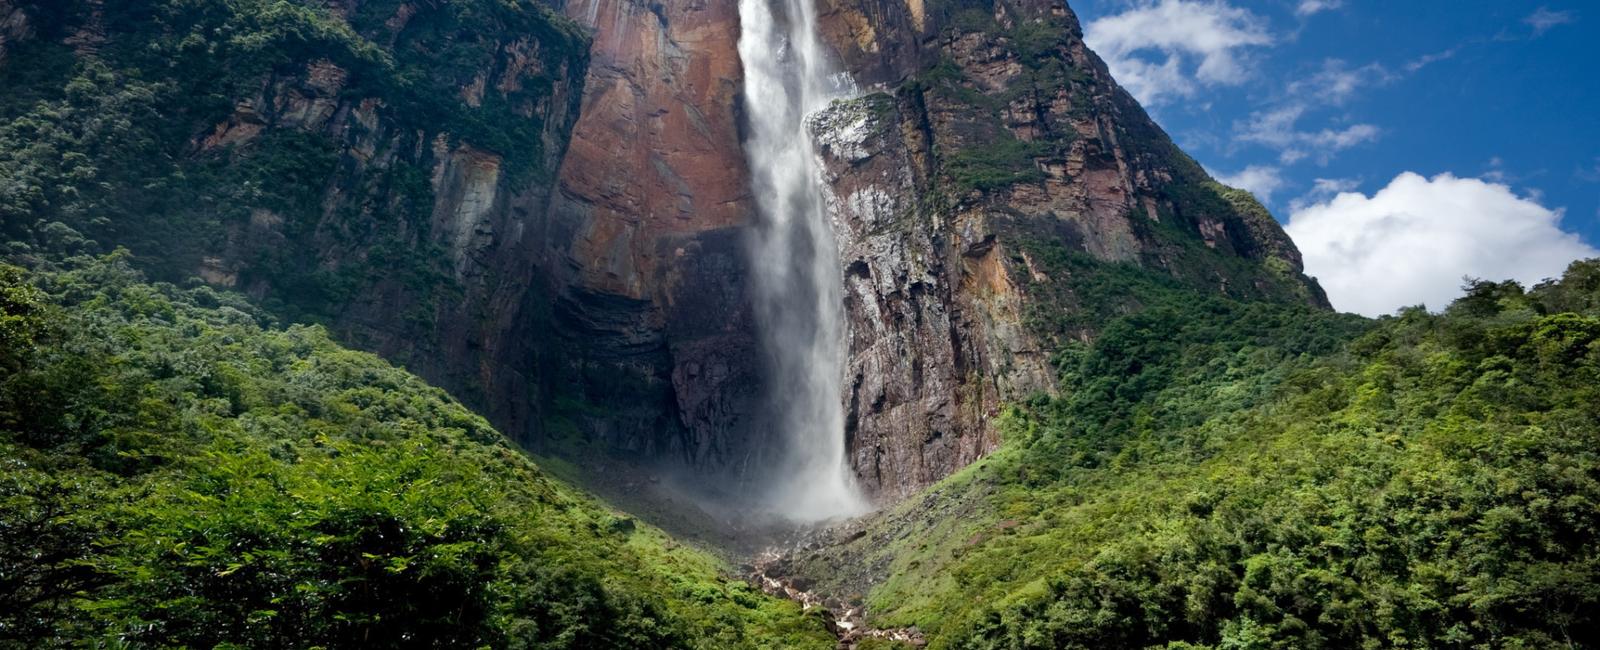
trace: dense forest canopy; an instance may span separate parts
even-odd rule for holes
[[[1216,647],[1221,648],[1468,647],[1592,647],[1600,632],[1600,383],[1600,260],[1573,263],[1564,278],[1527,289],[1513,282],[1468,281],[1464,296],[1440,314],[1414,308],[1376,321],[1291,307],[1192,298],[1168,300],[1116,320],[1094,342],[1068,345],[1058,354],[1062,393],[1018,405],[1007,414],[1005,445],[998,453],[867,524],[859,540],[796,559],[798,570],[840,592],[857,592],[884,625],[917,625],[930,632],[934,648]],[[838,567],[850,561],[879,568],[881,584],[866,584]]]
[[[721,563],[587,498],[544,473],[483,420],[434,388],[370,355],[340,348],[319,327],[278,327],[236,294],[147,283],[118,255],[33,274],[0,265],[0,646],[111,645],[198,647],[828,648],[833,642],[819,618],[725,575]]]
[[[1443,314],[1411,309],[1379,322],[1299,308],[1209,300],[1160,305],[1120,318],[1095,342],[1069,345],[1058,354],[1065,390],[1012,408],[1002,451],[872,522],[862,540],[831,550],[851,562],[888,561],[888,579],[864,596],[878,623],[919,625],[937,647],[1583,647],[1598,634],[1600,487],[1600,260],[1574,264],[1564,279],[1530,288],[1478,280]],[[550,480],[483,421],[413,377],[368,355],[342,350],[315,327],[276,328],[234,294],[146,283],[117,256],[32,274],[6,266],[0,288],[0,333],[5,339],[0,414],[5,470],[0,497],[0,635],[18,645],[124,640],[139,645],[389,645],[545,647],[827,647],[822,621],[719,574],[717,563]],[[821,555],[809,558],[824,585],[840,567]]]

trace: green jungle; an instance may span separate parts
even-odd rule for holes
[[[30,39],[0,43],[0,601],[0,648],[89,648],[968,649],[1600,648],[1600,260],[1580,261],[1540,284],[1467,277],[1453,304],[1371,319],[1316,306],[1305,291],[1205,292],[1211,276],[1290,278],[1282,260],[1224,259],[1173,213],[1158,228],[1179,263],[1208,269],[1183,278],[1135,260],[1106,262],[1036,233],[1009,250],[1008,264],[1067,282],[1031,281],[1022,324],[1044,341],[1057,390],[1008,401],[995,417],[999,448],[909,498],[817,535],[784,558],[788,578],[831,600],[813,607],[762,589],[737,551],[671,536],[668,524],[604,501],[584,487],[582,459],[542,457],[477,413],[478,386],[448,392],[407,371],[411,357],[379,357],[346,322],[345,304],[376,292],[401,295],[396,338],[421,337],[472,288],[434,232],[441,152],[464,143],[500,158],[506,184],[549,187],[566,150],[593,36],[552,5],[525,0],[127,0],[0,0],[0,14],[27,12]],[[309,60],[340,66],[349,79],[328,101],[373,98],[384,141],[366,159],[392,163],[356,174],[350,153],[320,131],[273,124],[257,140],[211,150],[200,143],[238,114],[238,100],[299,79]],[[1033,160],[1057,152],[1011,137],[943,159],[946,186],[984,197],[1047,178]],[[1051,58],[1064,32],[1042,21],[1002,34],[1054,72],[1035,81],[1047,86],[1086,78]],[[507,69],[507,51],[539,62],[474,102],[455,101],[480,68]],[[1248,211],[1274,228],[1255,200],[1209,181],[1188,210]],[[988,3],[942,2],[957,28],[993,29]],[[236,281],[202,281],[194,272],[221,249],[245,261]],[[844,634],[836,618],[857,607],[874,630],[915,629],[916,640]],[[978,93],[941,58],[919,83],[941,93]],[[248,240],[243,225],[277,219],[281,238]],[[389,18],[410,11],[420,17],[402,30]],[[331,264],[315,250],[357,251]],[[98,46],[81,45],[92,21]],[[639,2],[641,15],[671,9]]]

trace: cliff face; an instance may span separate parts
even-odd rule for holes
[[[303,70],[262,79],[259,94],[239,100],[233,114],[204,134],[195,156],[249,154],[256,141],[289,131],[318,135],[330,144],[334,162],[311,215],[251,206],[247,222],[227,224],[223,250],[200,259],[199,275],[215,285],[241,288],[257,297],[294,304],[299,281],[269,267],[275,264],[309,264],[342,285],[342,302],[322,318],[344,340],[404,362],[410,369],[462,395],[513,434],[527,438],[543,426],[546,367],[550,364],[545,212],[549,209],[551,182],[578,116],[587,45],[568,27],[522,33],[507,28],[479,31],[471,56],[448,77],[437,80],[451,109],[478,115],[457,124],[418,124],[394,114],[396,98],[366,93],[349,71],[328,61],[309,61]],[[442,52],[453,46],[463,19],[429,3],[348,2],[334,6],[336,14],[363,28],[375,43],[402,51]],[[263,265],[258,261],[280,246],[298,252]],[[486,132],[481,121],[506,120],[505,133]]]
[[[514,434],[537,429],[550,347],[544,223],[552,182],[578,114],[589,44],[577,27],[539,5],[355,0],[282,6],[270,13],[249,2],[218,2],[203,10],[165,0],[130,0],[126,2],[7,0],[0,7],[0,44],[32,31],[39,36],[9,50],[0,67],[9,87],[27,89],[3,107],[8,126],[42,122],[49,126],[24,136],[81,156],[86,165],[22,153],[0,161],[26,188],[0,201],[8,234],[33,252],[59,245],[42,233],[68,231],[76,241],[123,246],[163,279],[199,278],[214,286],[245,291],[286,319],[320,322],[353,345],[379,352],[461,395]]]
[[[939,170],[929,151],[929,133],[897,119],[897,99],[881,94],[836,106],[810,121],[824,163],[835,230],[845,268],[846,307],[850,330],[846,407],[851,459],[863,487],[879,498],[900,498],[983,456],[997,441],[988,423],[1003,401],[1051,388],[1050,372],[1034,338],[1022,329],[1022,295],[983,215],[965,215],[953,219],[923,204]]]
[[[0,77],[33,92],[1,107],[6,121],[75,105],[64,89],[76,78],[97,84],[83,115],[124,114],[122,127],[89,118],[66,146],[94,159],[100,180],[114,187],[166,187],[178,191],[54,197],[73,170],[48,169],[5,216],[10,235],[44,247],[44,224],[59,223],[89,244],[126,246],[161,278],[197,277],[214,286],[246,291],[285,319],[322,322],[347,343],[381,353],[452,391],[529,445],[552,454],[598,450],[734,473],[767,446],[746,424],[762,385],[745,288],[744,229],[753,218],[737,119],[742,92],[736,2],[660,3],[631,0],[432,2],[384,0],[294,1],[270,17],[254,2],[223,2],[203,12],[171,0],[133,0],[108,6],[96,0],[0,0]],[[96,141],[139,143],[136,147],[95,150]]]
[[[852,461],[864,486],[881,500],[906,496],[982,456],[997,443],[992,421],[1001,403],[1054,389],[1049,354],[1065,343],[1090,337],[1105,315],[1096,309],[1137,309],[1137,296],[1095,296],[1102,273],[1137,268],[1193,288],[1240,298],[1299,301],[1326,306],[1319,288],[1304,276],[1293,244],[1250,195],[1220,186],[1172,144],[1083,44],[1076,18],[1063,3],[1040,0],[956,3],[915,0],[824,0],[822,29],[859,81],[880,91],[835,107],[811,122],[827,169],[836,233],[843,254],[852,334],[848,404]]]
[[[574,0],[565,6],[566,14],[593,31],[592,58],[582,112],[560,174],[549,217],[558,332],[577,353],[566,359],[575,376],[574,389],[586,407],[565,412],[588,436],[647,459],[677,459],[703,470],[732,469],[759,445],[744,425],[755,404],[761,374],[745,290],[744,228],[754,218],[737,122],[743,76],[737,51],[738,15],[736,2],[653,3],[636,0]]]
[[[756,478],[773,446],[756,423],[765,374],[749,308],[746,233],[755,216],[740,134],[742,78],[736,1],[572,0],[547,7],[532,2],[363,0],[298,3],[267,21],[250,2],[221,2],[201,12],[178,0],[0,0],[0,84],[23,90],[0,98],[0,171],[22,181],[0,189],[0,213],[16,257],[64,246],[74,253],[125,245],[161,277],[243,290],[286,319],[322,322],[348,343],[385,354],[462,397],[529,445],[552,454],[603,452],[691,467],[699,475]],[[845,279],[851,332],[846,401],[851,462],[866,490],[882,501],[904,496],[977,459],[997,444],[993,421],[1003,403],[1054,389],[1053,350],[1093,336],[1107,312],[1139,308],[1138,295],[1108,291],[1108,277],[1127,272],[1239,298],[1324,303],[1288,239],[1253,198],[1214,183],[1157,128],[1084,46],[1075,16],[1052,0],[819,0],[821,31],[868,94],[813,117]],[[34,156],[41,137],[83,158]]]
[[[847,402],[851,461],[865,490],[884,501],[910,494],[979,458],[998,443],[992,422],[1003,402],[1054,389],[1049,356],[1063,342],[1092,336],[1103,305],[1082,294],[1101,264],[1140,268],[1210,291],[1251,299],[1320,301],[1320,293],[1302,276],[1292,244],[1252,198],[1216,185],[1155,126],[1082,43],[1075,16],[1060,2],[923,3],[916,0],[823,0],[820,26],[858,82],[884,92],[835,109],[812,122],[827,174],[844,273],[851,330]],[[583,0],[567,4],[565,12],[595,31],[587,95],[551,210],[558,332],[580,353],[568,362],[587,408],[566,413],[588,436],[647,458],[677,457],[703,472],[759,469],[765,433],[751,428],[763,378],[745,293],[744,229],[754,217],[738,132],[737,3],[730,0],[657,6],[622,0]]]

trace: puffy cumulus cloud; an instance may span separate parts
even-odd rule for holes
[[[1234,7],[1220,0],[1143,0],[1122,13],[1096,19],[1085,26],[1085,42],[1106,61],[1114,77],[1141,102],[1147,105],[1157,105],[1173,98],[1193,95],[1200,85],[1237,85],[1251,76],[1244,54],[1246,48],[1270,45],[1273,41],[1264,21],[1247,10]]]
[[[1394,178],[1387,187],[1370,196],[1349,191],[1294,209],[1286,229],[1304,255],[1306,272],[1319,280],[1336,308],[1372,316],[1392,313],[1400,307],[1422,304],[1438,310],[1457,297],[1464,276],[1532,282],[1559,275],[1572,260],[1600,255],[1600,251],[1560,228],[1561,211],[1546,208],[1531,198],[1518,196],[1507,186],[1443,173],[1430,179],[1408,171]]]
[[[1211,175],[1218,181],[1225,185],[1249,191],[1264,203],[1270,202],[1272,194],[1283,187],[1286,182],[1282,176],[1279,168],[1273,166],[1259,165],[1250,165],[1235,174],[1225,174],[1212,171]]]

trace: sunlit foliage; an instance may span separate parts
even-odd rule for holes
[[[854,554],[887,553],[891,576],[867,597],[878,623],[921,625],[941,648],[1111,648],[1590,647],[1600,635],[1600,381],[1600,260],[1574,264],[1563,280],[1527,289],[1511,283],[1469,282],[1465,297],[1441,315],[1414,309],[1376,322],[1307,310],[1213,300],[1170,302],[1118,318],[1092,343],[1068,345],[1059,356],[1063,382],[1060,397],[1035,399],[1008,414],[1002,451],[884,517],[888,538],[869,533]]]
[[[438,390],[372,356],[341,349],[319,327],[264,328],[261,314],[233,294],[148,284],[116,257],[30,278],[13,267],[0,268],[0,331],[5,337],[6,372],[0,380],[0,645],[118,645],[192,647],[826,648],[832,643],[820,620],[724,575],[719,563],[601,506],[548,477],[488,425]]]

